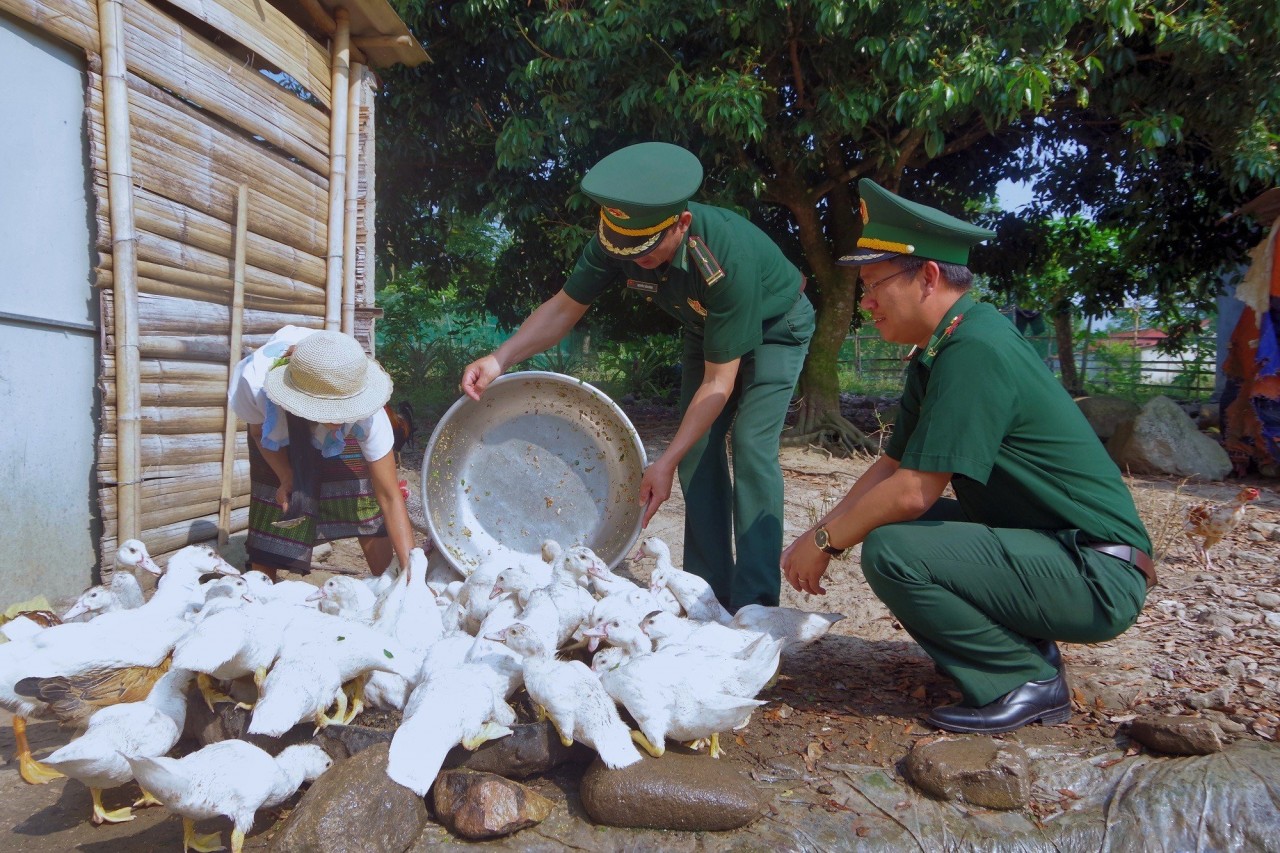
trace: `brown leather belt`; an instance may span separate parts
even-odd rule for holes
[[[1084,546],[1092,550],[1118,558],[1128,563],[1143,574],[1146,578],[1148,590],[1156,585],[1156,575],[1154,563],[1150,556],[1138,549],[1130,545],[1111,543],[1091,543]]]

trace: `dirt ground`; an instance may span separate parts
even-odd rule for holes
[[[1195,484],[1147,476],[1128,480],[1155,544],[1161,579],[1136,627],[1110,643],[1063,646],[1076,709],[1067,725],[1027,727],[1008,736],[1025,746],[1059,748],[1068,755],[1125,747],[1127,723],[1142,713],[1201,714],[1217,721],[1230,738],[1274,741],[1280,721],[1280,616],[1270,621],[1257,596],[1278,590],[1280,546],[1266,538],[1280,526],[1280,494],[1275,481],[1249,481],[1264,492],[1238,528],[1212,552],[1215,569],[1205,570],[1180,528],[1185,505],[1197,500],[1227,501],[1245,482]],[[938,734],[922,720],[930,708],[960,697],[868,589],[854,556],[834,562],[825,582],[827,596],[803,596],[783,585],[783,605],[846,615],[823,640],[784,658],[780,679],[760,697],[770,701],[727,746],[724,760],[763,785],[787,781],[786,800],[777,800],[766,820],[785,820],[781,804],[801,802],[810,810],[847,811],[823,777],[827,764],[895,768],[915,743]],[[60,780],[39,788],[25,785],[17,775],[8,715],[0,720],[0,754],[10,761],[0,771],[0,850],[61,851],[140,851],[180,849],[181,821],[158,808],[143,810],[132,823],[94,827],[87,822],[91,800],[82,784]],[[786,530],[788,541],[829,508],[868,466],[869,459],[838,459],[813,449],[787,448],[781,455],[786,484]],[[678,491],[656,516],[648,532],[666,539],[677,558],[681,552],[683,503]],[[355,542],[343,542],[306,580],[319,584],[331,573],[363,573],[363,562]],[[632,415],[652,459],[672,436],[671,417],[642,412]],[[50,722],[33,722],[28,731],[38,757],[73,737]],[[1065,790],[1058,799],[1034,799],[1031,809],[1039,819],[1066,810],[1075,794]],[[245,849],[266,849],[277,813],[261,815]],[[401,475],[416,485],[421,449],[405,454]],[[127,802],[137,791],[132,785],[106,794],[108,808]],[[645,578],[652,566],[623,564],[620,569]],[[201,826],[204,831],[226,827],[225,821]]]

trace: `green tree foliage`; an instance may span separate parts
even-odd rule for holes
[[[415,248],[426,224],[458,208],[499,217],[513,238],[486,293],[512,317],[556,290],[594,221],[595,209],[575,188],[585,169],[607,152],[633,142],[658,138],[682,144],[699,154],[708,173],[700,198],[741,209],[777,238],[809,276],[820,319],[804,374],[798,438],[859,444],[862,436],[838,415],[837,354],[856,313],[857,271],[834,265],[859,235],[856,181],[860,176],[970,219],[985,217],[970,201],[991,197],[1000,178],[1034,179],[1041,190],[1034,215],[1091,214],[1105,227],[1134,237],[1122,269],[1147,271],[1140,280],[1097,277],[1097,304],[1113,304],[1141,285],[1162,296],[1175,293],[1240,246],[1236,226],[1215,224],[1242,198],[1268,184],[1277,175],[1276,114],[1280,106],[1280,19],[1266,3],[1067,0],[881,3],[876,0],[773,0],[513,2],[509,0],[400,1],[401,9],[434,58],[432,66],[389,75],[380,114],[392,160],[381,154],[382,200],[401,192],[403,211],[390,234],[395,258],[426,260]],[[984,215],[1003,237],[973,260],[1007,287],[1032,261],[1021,252],[1048,242],[1005,216]],[[644,331],[657,311],[636,313],[618,297],[626,330]]]

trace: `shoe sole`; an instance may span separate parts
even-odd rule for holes
[[[1038,722],[1044,725],[1054,725],[1069,721],[1071,714],[1071,709],[1069,705],[1058,708],[1051,709],[1016,725],[1000,727],[970,727],[947,724],[941,724],[927,717],[926,721],[935,727],[947,731],[958,733],[989,734],[999,734],[1014,731],[1027,725]]]

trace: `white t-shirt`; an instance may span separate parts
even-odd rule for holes
[[[239,362],[232,372],[229,385],[228,403],[239,418],[250,424],[261,424],[263,428],[262,443],[267,449],[278,450],[289,444],[287,419],[284,411],[268,398],[265,391],[265,379],[276,360],[283,357],[287,350],[317,330],[289,325],[276,332],[267,343]],[[381,408],[372,415],[334,430],[318,423],[314,425],[312,443],[326,458],[340,454],[348,434],[354,436],[360,445],[364,458],[370,462],[380,459],[393,449],[394,435],[386,410]]]

